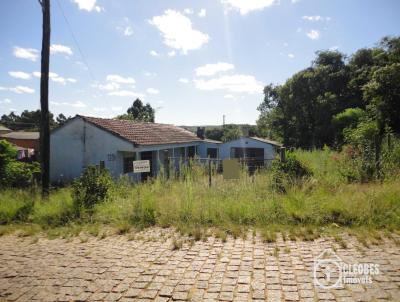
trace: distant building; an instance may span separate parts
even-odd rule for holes
[[[138,181],[158,174],[162,168],[172,164],[176,166],[180,163],[186,163],[188,158],[200,157],[218,160],[228,158],[255,159],[261,162],[273,159],[280,144],[272,141],[254,137],[245,137],[225,143],[204,138],[204,129],[199,129],[196,134],[177,126],[165,124],[137,122],[124,120],[95,118],[77,115],[62,126],[52,131],[50,141],[51,150],[50,167],[50,177],[52,182],[64,181],[68,182],[80,176],[85,167],[92,165],[104,166],[115,179],[122,175],[128,175],[133,179]],[[150,172],[134,174],[132,162],[136,160],[150,160]]]
[[[0,136],[7,133],[11,132],[13,131],[9,129],[4,126],[0,125]]]
[[[39,132],[33,132],[17,131],[13,131],[4,134],[0,134],[0,139],[3,139],[19,147],[27,149],[32,149],[36,151],[34,152],[39,152]]]

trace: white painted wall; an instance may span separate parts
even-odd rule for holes
[[[264,150],[264,159],[274,159],[275,157],[275,147],[272,145],[268,143],[259,141],[251,138],[247,138],[243,137],[238,139],[221,144],[220,149],[220,158],[223,159],[229,159],[231,155],[231,149],[232,147],[239,148],[263,148]]]
[[[199,146],[198,149],[199,157],[202,158],[207,158],[207,148],[217,148],[219,150],[222,145],[222,144],[213,143],[205,141],[202,141]]]
[[[70,121],[62,127],[52,132],[50,138],[51,149],[50,166],[50,178],[53,183],[62,180],[68,182],[81,175],[84,168],[89,165],[98,165],[101,161],[105,161],[105,166],[110,172],[113,177],[119,177],[123,170],[123,156],[122,151],[134,152],[133,144],[118,137],[108,132],[98,128],[78,117]],[[115,154],[115,160],[111,161],[108,160],[108,154]]]

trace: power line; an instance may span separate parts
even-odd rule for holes
[[[82,60],[86,67],[92,79],[92,80],[96,81],[96,79],[90,68],[84,55],[82,50],[81,49],[77,39],[68,20],[60,3],[59,0],[56,0],[58,6],[61,12],[68,29],[74,41],[82,59]]]

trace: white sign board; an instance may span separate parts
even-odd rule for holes
[[[136,160],[138,161],[133,161],[133,172],[136,173],[150,172],[150,161],[148,160]]]

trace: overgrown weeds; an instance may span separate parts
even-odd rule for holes
[[[90,190],[84,191],[68,188],[52,191],[48,201],[41,201],[39,193],[34,190],[27,192],[15,189],[2,190],[0,196],[0,224],[36,224],[45,229],[54,229],[60,236],[64,236],[62,229],[87,228],[90,235],[102,237],[105,233],[101,231],[104,226],[116,229],[119,234],[128,233],[131,228],[142,229],[149,226],[174,227],[181,233],[189,236],[195,241],[204,240],[209,229],[224,242],[229,235],[233,238],[245,238],[248,229],[260,230],[266,241],[275,241],[274,232],[284,232],[283,239],[288,240],[315,240],[320,235],[322,228],[337,228],[338,232],[348,228],[383,229],[400,230],[400,183],[398,178],[387,179],[383,182],[357,183],[348,183],[338,171],[334,152],[328,149],[320,151],[296,151],[295,156],[301,167],[307,167],[307,172],[293,172],[300,180],[285,187],[285,193],[278,193],[270,187],[274,176],[270,170],[257,171],[252,178],[243,170],[239,180],[226,181],[218,174],[213,175],[213,185],[209,189],[207,176],[202,172],[201,167],[193,164],[190,169],[186,167],[183,172],[170,178],[159,178],[140,184],[131,184],[124,179],[109,185],[109,179],[96,170],[91,172],[103,180],[101,194],[93,199],[89,199],[90,192],[97,192],[93,184],[89,185]],[[293,171],[301,170],[297,164],[293,164]],[[83,211],[79,210],[80,215],[76,215],[76,208],[81,209],[84,204]],[[76,197],[83,198],[77,207]],[[285,226],[274,230],[275,225]],[[0,228],[0,234],[6,230]],[[91,210],[89,215],[85,209]]]

